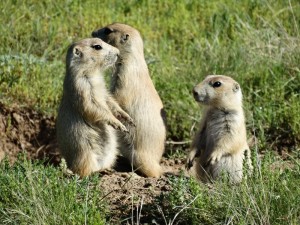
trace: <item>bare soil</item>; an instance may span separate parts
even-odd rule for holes
[[[47,117],[29,108],[21,108],[15,105],[7,107],[0,102],[0,150],[2,156],[6,155],[11,162],[15,161],[17,156],[21,152],[29,158],[34,159],[48,158],[51,162],[55,164],[59,163],[60,159],[58,152],[58,148],[55,136],[55,121],[54,117]]]
[[[102,173],[101,183],[100,185],[104,193],[104,198],[108,199],[110,210],[113,211],[112,218],[109,218],[112,224],[165,224],[163,212],[163,195],[172,190],[172,188],[169,177],[174,176],[178,176],[180,172],[184,167],[182,160],[175,160],[164,158],[163,157],[162,164],[168,172],[158,179],[154,178],[147,178],[139,175],[139,174],[132,170],[126,159],[119,157],[117,167],[110,171],[106,171]]]
[[[184,170],[184,159],[173,159],[169,157],[163,157],[162,164],[168,172],[159,179],[151,178],[145,178],[134,171],[126,159],[119,157],[116,167],[112,170],[101,172],[101,180],[100,187],[103,191],[105,201],[108,202],[110,211],[108,220],[113,224],[145,224],[165,224],[164,217],[157,203],[163,195],[171,190],[170,180],[169,176],[177,176],[181,170]],[[58,165],[61,160],[58,150],[55,133],[55,118],[50,116],[46,116],[29,108],[21,108],[15,105],[12,105],[8,107],[0,102],[0,160],[6,156],[12,164],[21,152],[29,159],[43,159],[46,164]]]
[[[104,194],[102,198],[108,203],[108,207],[110,211],[108,221],[112,224],[165,224],[169,222],[164,220],[163,210],[164,204],[163,196],[169,192],[172,188],[170,181],[172,177],[177,177],[181,170],[187,178],[189,176],[184,169],[184,158],[179,156],[173,157],[169,157],[167,153],[162,160],[162,164],[167,172],[160,179],[150,178],[146,178],[135,172],[125,158],[119,157],[116,165],[114,169],[105,171],[98,174],[101,178],[100,187]],[[28,159],[42,159],[45,163],[45,165],[50,164],[57,166],[61,161],[56,140],[55,131],[55,118],[51,116],[46,116],[30,108],[22,108],[16,105],[6,106],[0,102],[0,161],[6,156],[12,164],[17,158],[19,153],[23,153]],[[268,135],[270,146],[279,153],[279,157],[283,159],[285,165],[273,163],[273,167],[289,167],[289,163],[290,153],[299,142],[289,136],[283,137],[274,141],[274,135],[279,136],[275,133],[270,131]],[[281,132],[282,136],[289,132]],[[187,146],[181,146],[181,149],[185,149]],[[173,146],[168,145],[167,149]]]

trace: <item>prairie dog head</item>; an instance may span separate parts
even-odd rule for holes
[[[109,45],[103,41],[97,38],[88,38],[80,41],[76,42],[69,47],[67,54],[66,60],[67,66],[67,70],[69,69],[77,71],[82,70],[92,71],[97,69],[104,70],[109,67],[113,65],[116,61],[118,57],[119,51],[118,49],[114,47]]]
[[[119,49],[120,51],[121,56],[123,56],[127,54],[135,54],[135,53],[144,55],[143,54],[143,41],[140,34],[137,30],[130,26],[125,24],[117,23],[113,23],[103,28],[96,30],[92,32],[92,37],[96,37],[101,39],[107,43]]]
[[[204,105],[222,108],[240,107],[242,104],[242,94],[240,86],[236,81],[231,78],[227,76],[219,75],[209,75],[200,83],[194,87],[193,92],[194,97],[196,101]]]

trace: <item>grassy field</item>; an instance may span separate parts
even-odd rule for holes
[[[266,154],[262,161],[257,161],[255,176],[239,186],[233,188],[225,182],[219,182],[212,188],[197,184],[192,180],[187,180],[183,177],[174,177],[174,190],[163,201],[169,202],[164,210],[167,223],[181,210],[174,222],[197,224],[299,224],[300,169],[299,165],[300,119],[300,2],[296,0],[256,0],[234,1],[217,0],[211,1],[202,0],[154,1],[148,0],[59,1],[33,0],[29,1],[1,0],[0,73],[0,101],[8,105],[13,103],[34,108],[46,115],[56,115],[62,91],[62,83],[65,70],[65,55],[68,46],[74,41],[91,36],[91,32],[95,29],[116,21],[130,24],[141,32],[144,40],[145,54],[152,78],[166,108],[168,120],[168,140],[177,141],[189,141],[195,131],[195,126],[200,117],[200,109],[193,99],[191,93],[192,87],[209,74],[223,74],[231,76],[240,83],[243,91],[248,134],[256,136],[258,141],[253,148],[253,158],[256,159],[258,152]],[[102,194],[96,188],[99,177],[93,176],[87,180],[65,177],[58,168],[47,167],[21,160],[12,168],[2,162],[0,166],[0,223],[9,224],[82,224],[104,224],[109,213],[103,202],[96,199]],[[276,151],[289,153],[286,161],[273,155]],[[170,154],[185,154],[181,151]],[[47,187],[41,186],[46,182]]]

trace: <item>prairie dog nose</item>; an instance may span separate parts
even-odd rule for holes
[[[196,87],[194,87],[193,90],[193,95],[196,100],[198,99],[199,95],[199,94],[196,89]]]
[[[204,103],[206,99],[206,97],[205,93],[202,88],[198,85],[194,87],[193,90],[193,96],[196,101],[202,103]]]

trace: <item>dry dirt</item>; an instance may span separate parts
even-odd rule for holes
[[[135,224],[137,220],[142,224],[165,224],[165,222],[157,204],[157,200],[165,193],[171,190],[170,180],[169,177],[178,175],[180,171],[184,169],[184,159],[172,159],[169,157],[163,157],[162,164],[168,173],[158,179],[150,178],[146,178],[133,171],[129,163],[123,158],[119,156],[116,168],[101,173],[101,182],[100,187],[103,191],[105,200],[108,202],[112,217],[107,219],[113,222],[122,221],[122,224]],[[21,108],[15,105],[7,107],[0,102],[0,160],[6,155],[12,163],[17,159],[18,153],[23,152],[27,158],[34,159],[41,159],[45,160],[45,164],[49,163],[57,166],[61,160],[58,150],[55,134],[55,118],[43,115],[29,108]]]
[[[48,117],[28,108],[20,108],[14,105],[10,106],[9,108],[0,102],[0,149],[3,157],[3,150],[11,162],[15,161],[18,154],[22,152],[29,158],[36,159],[48,157],[51,162],[52,163],[56,164],[61,160],[57,152],[57,145],[55,139],[55,121],[53,117]]]
[[[104,194],[105,201],[108,202],[110,211],[108,220],[113,224],[127,224],[143,224],[165,224],[169,221],[164,221],[162,197],[171,190],[170,177],[174,178],[182,171],[184,171],[184,159],[177,156],[177,158],[166,156],[162,159],[162,164],[168,172],[158,179],[150,178],[146,178],[133,171],[129,163],[124,158],[119,157],[116,167],[112,170],[101,172],[101,180],[100,187]],[[61,160],[58,150],[55,134],[55,118],[43,115],[29,108],[24,108],[14,105],[8,107],[0,102],[0,161],[6,155],[12,163],[17,159],[18,153],[23,152],[29,159],[43,159],[45,165],[50,164],[57,166]],[[289,138],[281,138],[279,144],[270,137],[274,141],[270,141],[271,146],[280,153],[280,158],[285,159],[285,167],[289,165],[288,161],[290,149],[296,146],[296,142]],[[278,165],[274,163],[273,167],[283,167],[282,164]],[[168,150],[171,146],[167,145]],[[185,176],[188,176],[185,171]]]

